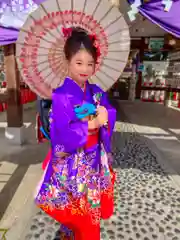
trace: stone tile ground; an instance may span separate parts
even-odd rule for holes
[[[165,173],[152,151],[148,146],[143,137],[134,132],[133,125],[121,122],[122,123],[117,122],[116,129],[114,136],[114,148],[115,166],[117,173],[117,180],[115,188],[115,211],[113,216],[110,220],[101,222],[101,239],[104,240],[122,239],[127,240],[180,240],[180,190],[173,182],[166,172]],[[59,240],[58,234],[59,224],[39,210],[31,220],[28,227],[25,232],[25,236],[20,240]]]

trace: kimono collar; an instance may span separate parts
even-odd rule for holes
[[[84,94],[84,92],[82,88],[72,79],[70,77],[66,77],[65,81],[64,82],[65,86],[67,86],[69,91],[75,93],[73,92],[77,92],[79,93]],[[89,83],[87,80],[85,84],[85,90],[89,84]]]

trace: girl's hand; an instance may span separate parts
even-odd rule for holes
[[[80,120],[84,122],[85,122],[90,120],[89,116],[86,117],[82,119]]]
[[[89,130],[98,129],[100,127],[99,122],[97,118],[97,117],[92,120],[89,120],[88,123],[88,128]]]
[[[102,126],[106,123],[108,122],[108,113],[105,107],[101,106],[100,105],[97,109],[97,119],[99,123],[100,126]]]

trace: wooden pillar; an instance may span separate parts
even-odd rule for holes
[[[178,91],[177,95],[178,93],[178,108],[180,108],[180,93]]]
[[[23,142],[23,135],[22,131],[23,125],[23,110],[21,102],[20,87],[20,77],[18,72],[17,67],[15,56],[15,44],[9,44],[11,45],[4,46],[4,55],[5,69],[5,73],[7,85],[7,92],[8,96],[7,101],[8,106],[7,111],[7,128],[5,134],[8,139],[15,143],[22,144]]]
[[[139,99],[140,99],[141,95],[142,78],[142,74],[141,70],[138,74],[138,80],[136,86],[136,98]],[[144,53],[145,45],[145,38],[143,38],[145,37],[141,38],[141,42],[139,50],[139,56],[140,64],[144,63],[143,62]]]

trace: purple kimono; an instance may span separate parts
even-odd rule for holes
[[[116,118],[116,110],[109,105],[106,94],[97,86],[93,84],[86,83],[86,90],[84,91],[72,80],[70,78],[66,78],[63,85],[55,90],[52,97],[52,109],[50,115],[51,154],[51,158],[45,171],[41,182],[38,188],[35,200],[37,205],[41,207],[46,212],[61,222],[63,222],[60,217],[56,217],[50,212],[57,211],[65,211],[71,209],[71,213],[75,201],[80,203],[81,200],[85,201],[85,206],[92,218],[92,222],[95,224],[99,223],[101,215],[100,211],[101,205],[101,197],[102,193],[107,193],[108,189],[112,189],[112,173],[108,156],[111,151],[111,143],[110,141]],[[88,122],[83,122],[77,118],[74,110],[76,106],[81,105],[86,102],[95,104],[96,99],[99,103],[99,104],[107,109],[108,113],[109,130],[105,127],[100,127],[98,134],[98,142],[89,148],[85,147],[88,141],[88,137],[89,133],[88,128]],[[79,214],[79,210],[74,209],[77,215]],[[82,210],[82,206],[77,206],[75,207]]]

